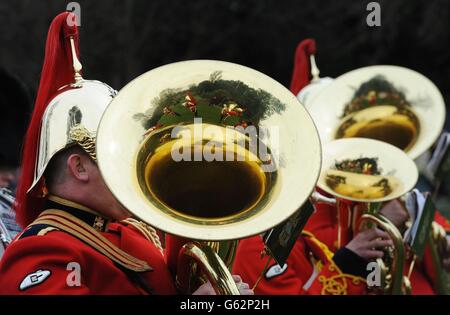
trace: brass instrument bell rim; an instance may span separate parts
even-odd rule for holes
[[[412,108],[419,120],[420,130],[415,144],[408,150],[407,154],[414,160],[427,151],[439,137],[444,125],[446,112],[445,103],[442,94],[434,83],[422,74],[410,69],[398,66],[390,65],[377,65],[360,68],[350,71],[338,77],[327,86],[312,99],[305,104],[314,121],[317,126],[322,143],[326,143],[335,140],[335,132],[337,128],[341,123],[343,111],[346,104],[351,100],[356,89],[363,83],[378,75],[382,75],[397,88],[403,89],[404,87],[407,100],[413,103]],[[421,103],[416,105],[417,102]]]
[[[309,197],[315,186],[319,176],[321,161],[321,148],[317,130],[310,116],[292,93],[282,85],[259,71],[233,63],[211,60],[192,60],[173,63],[156,68],[141,75],[122,88],[104,113],[97,133],[97,158],[99,167],[106,184],[118,201],[131,211],[133,215],[147,223],[169,233],[199,240],[230,240],[255,235],[269,229],[290,217]],[[193,84],[209,79],[210,75],[217,70],[222,72],[222,80],[240,80],[252,88],[266,90],[287,106],[280,112],[271,112],[260,120],[259,127],[278,127],[280,144],[278,152],[274,152],[280,163],[277,182],[278,197],[270,199],[270,209],[266,208],[244,221],[227,224],[205,225],[192,224],[175,219],[154,208],[145,197],[138,185],[135,167],[135,153],[146,130],[134,117],[137,113],[150,112],[156,108],[150,102],[167,88],[186,88]],[[270,133],[262,141],[267,144],[271,140]]]
[[[323,150],[323,160],[321,173],[317,185],[323,190],[332,195],[348,200],[358,202],[383,202],[399,198],[414,187],[418,179],[418,170],[413,160],[406,155],[406,153],[394,146],[384,142],[376,140],[364,138],[345,138],[332,141],[324,145]],[[362,157],[373,158],[378,158],[378,166],[382,171],[381,177],[393,176],[401,183],[400,187],[389,194],[381,198],[368,199],[358,198],[340,194],[327,185],[326,181],[326,177],[330,169],[333,169],[336,161],[339,162],[346,159],[357,159]],[[390,174],[393,170],[396,174]]]

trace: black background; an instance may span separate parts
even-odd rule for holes
[[[317,40],[318,54],[317,59],[323,75],[335,76],[359,67],[375,64],[394,64],[409,67],[422,73],[433,80],[445,95],[448,103],[450,95],[450,0],[419,1],[397,0],[381,1],[381,27],[369,27],[366,23],[366,6],[370,1],[334,1],[216,0],[203,0],[125,1],[97,0],[93,1],[79,1],[81,8],[81,51],[86,77],[105,81],[117,89],[141,73],[160,65],[180,60],[204,58],[218,59],[240,63],[258,69],[288,86],[291,76],[295,46],[304,38],[311,37]],[[36,89],[43,60],[46,34],[50,23],[54,16],[65,10],[68,1],[30,0],[8,0],[0,3],[0,55],[1,65],[22,78],[32,91]]]
[[[138,314],[173,313],[209,314],[207,310],[180,310],[181,303],[189,301],[202,302],[214,302],[223,306],[226,300],[240,301],[254,299],[269,301],[269,309],[246,309],[236,310],[215,307],[211,314],[215,313],[232,314],[236,313],[241,314],[314,314],[318,313],[337,314],[343,313],[348,314],[383,314],[400,307],[406,313],[421,311],[426,308],[436,310],[445,310],[448,305],[449,300],[448,296],[334,296],[243,296],[239,297],[225,296],[180,296],[49,296],[6,296],[0,297],[1,305],[9,310],[24,309],[30,311],[34,314],[61,314],[72,313],[77,314],[89,312],[115,314]],[[242,306],[242,301],[237,303]]]
[[[335,77],[355,68],[377,64],[393,64],[408,67],[421,72],[435,83],[444,95],[446,103],[450,103],[450,0],[419,1],[397,0],[377,0],[381,7],[381,27],[369,27],[366,23],[368,1],[354,0],[325,1],[321,0],[300,1],[266,0],[184,0],[144,1],[92,0],[79,2],[81,9],[80,46],[85,78],[101,80],[118,89],[135,77],[150,69],[164,64],[187,59],[219,59],[247,65],[263,72],[288,86],[291,78],[295,48],[300,41],[309,37],[317,40],[317,60],[322,76]],[[51,0],[9,0],[0,2],[0,65],[23,81],[34,100],[44,56],[45,39],[50,22],[59,13],[65,10],[69,1]]]

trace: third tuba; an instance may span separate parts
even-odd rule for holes
[[[401,150],[389,144],[375,140],[362,138],[339,139],[324,145],[323,152],[323,161],[321,174],[318,183],[318,187],[327,193],[336,197],[336,203],[344,203],[348,211],[350,220],[348,228],[352,229],[354,235],[362,229],[376,226],[388,233],[394,244],[392,248],[385,248],[385,258],[376,260],[380,276],[381,282],[376,291],[380,291],[384,294],[401,294],[410,292],[410,286],[409,279],[403,275],[406,256],[403,238],[397,227],[378,211],[382,203],[401,197],[413,188],[418,178],[418,171],[414,162]]]

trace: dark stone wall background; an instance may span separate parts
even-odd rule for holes
[[[415,69],[428,77],[440,88],[448,104],[450,100],[450,0],[421,1],[401,0],[380,0],[382,26],[370,28],[366,24],[366,6],[369,1],[356,0],[344,1],[221,0],[116,1],[98,0],[94,1],[79,1],[81,8],[81,51],[85,77],[97,79],[108,83],[118,89],[136,76],[154,67],[179,60],[204,58],[219,59],[247,65],[268,74],[287,86],[291,77],[295,47],[304,38],[311,37],[317,40],[318,52],[317,59],[322,75],[335,76],[358,67],[376,64],[395,64]],[[28,87],[33,98],[37,87],[43,58],[46,33],[50,22],[54,16],[65,9],[68,1],[30,0],[10,0],[0,2],[0,65],[21,78]]]

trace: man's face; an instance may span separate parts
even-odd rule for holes
[[[89,177],[89,185],[92,192],[90,196],[90,203],[92,208],[97,211],[110,218],[117,220],[122,220],[127,218],[131,216],[131,214],[125,207],[120,204],[108,188],[102,177],[98,167],[91,159],[90,163],[86,163],[86,168],[88,169]]]

